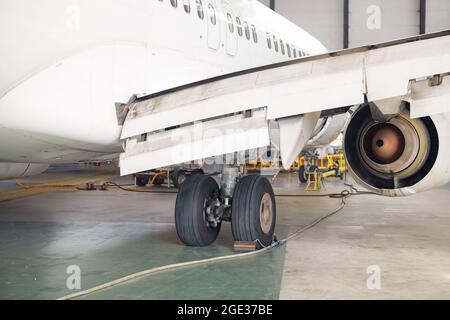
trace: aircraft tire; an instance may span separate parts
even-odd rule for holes
[[[217,239],[221,226],[221,222],[215,227],[209,227],[206,218],[206,209],[209,203],[218,198],[220,194],[219,188],[216,182],[212,177],[201,175],[191,175],[185,181],[179,190],[176,202],[175,217],[176,230],[179,238],[186,246],[206,246],[211,244]]]
[[[305,165],[304,167],[303,165],[299,167],[298,174],[299,179],[300,183],[307,183],[307,179]]]
[[[176,169],[170,176],[170,177],[175,188],[180,189],[182,185],[185,181],[187,177],[187,174],[185,170],[181,169]]]
[[[149,178],[147,177],[138,177],[140,176],[136,177],[135,181],[136,185],[140,187],[144,187],[144,186],[148,185],[149,181]]]
[[[232,232],[235,241],[240,241],[255,242],[259,249],[270,245],[273,240],[276,222],[276,209],[275,196],[271,185],[267,178],[257,175],[248,175],[241,179],[235,188],[232,206],[232,216],[231,220]]]

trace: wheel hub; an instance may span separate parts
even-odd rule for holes
[[[214,195],[214,198],[210,199],[205,199],[204,204],[205,223],[208,228],[217,228],[221,221],[221,212],[219,209],[221,208],[221,204],[219,199],[217,195]]]
[[[186,176],[182,174],[180,174],[177,179],[177,181],[180,186],[185,182],[186,178]]]
[[[270,194],[267,193],[266,192],[262,198],[260,208],[260,223],[262,231],[266,234],[269,234],[272,226],[273,216],[273,209],[272,202]]]

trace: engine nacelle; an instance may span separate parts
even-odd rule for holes
[[[407,196],[435,188],[450,182],[450,142],[450,113],[444,113],[418,119],[410,119],[408,106],[405,102],[400,109],[400,113],[386,122],[378,122],[373,119],[371,110],[368,105],[362,106],[355,111],[346,129],[344,139],[344,146],[348,167],[357,183],[370,190],[386,196]]]
[[[0,163],[0,180],[6,180],[15,178],[26,177],[40,174],[47,170],[49,166],[48,164],[44,164],[22,163]]]
[[[315,129],[311,138],[308,142],[307,149],[316,148],[327,146],[337,139],[341,133],[349,117],[349,113],[344,113],[342,114],[336,115],[320,119]]]

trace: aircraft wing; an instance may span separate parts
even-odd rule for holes
[[[128,174],[199,159],[268,146],[271,141],[280,149],[283,166],[288,167],[309,140],[322,111],[371,102],[379,103],[383,107],[383,100],[396,98],[410,102],[412,118],[450,111],[450,30],[438,33],[309,57],[243,71],[210,79],[135,99],[128,104],[119,108],[124,117],[122,136],[125,152],[121,155],[120,164],[122,174]]]

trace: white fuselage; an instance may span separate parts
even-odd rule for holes
[[[0,158],[0,162],[41,163],[59,163],[89,160],[123,151],[119,140],[121,129],[116,117],[116,103],[125,103],[135,94],[148,94],[219,75],[297,58],[304,52],[310,55],[326,52],[323,45],[310,35],[255,0],[177,0],[38,0],[0,0]]]

